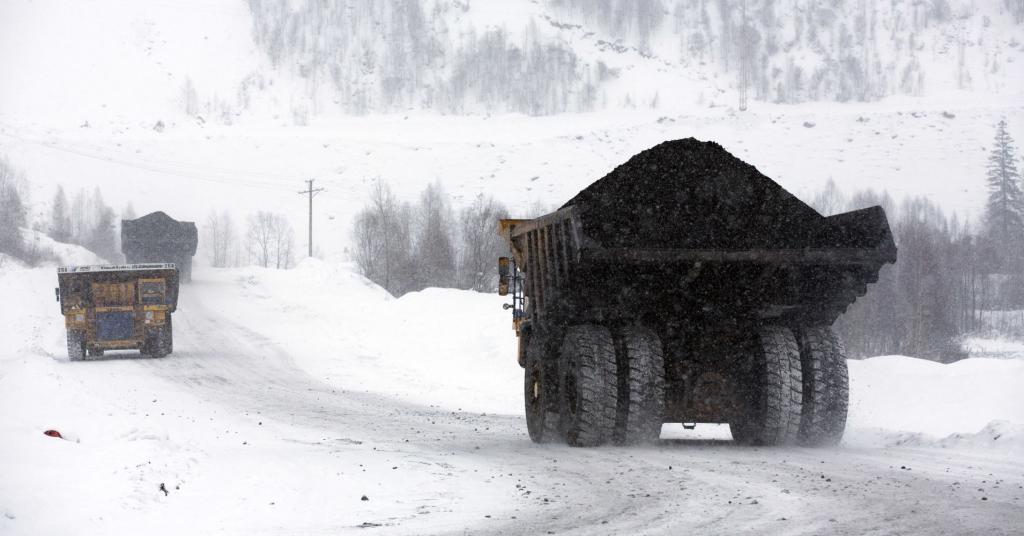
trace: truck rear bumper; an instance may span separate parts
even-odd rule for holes
[[[128,339],[124,340],[94,341],[86,342],[86,347],[89,349],[114,350],[125,350],[140,349],[144,343],[143,339]]]

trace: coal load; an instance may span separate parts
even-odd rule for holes
[[[861,211],[826,219],[752,166],[735,157],[716,143],[687,138],[663,143],[640,153],[579,193],[564,206],[574,206],[587,236],[606,248],[691,249],[735,250],[874,246],[877,242],[872,229],[865,229],[861,223],[875,218],[857,217]]]
[[[164,262],[177,264],[183,282],[191,281],[191,268],[192,258],[197,251],[198,237],[197,228],[193,222],[175,220],[163,212],[158,211],[133,220],[122,220],[122,250],[128,263],[149,263]]]

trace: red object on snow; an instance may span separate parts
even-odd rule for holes
[[[50,437],[54,437],[63,439],[63,437],[58,431],[54,430],[46,430],[43,434]]]

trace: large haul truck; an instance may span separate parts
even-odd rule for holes
[[[848,402],[848,375],[843,346],[830,325],[876,280],[881,267],[896,260],[896,249],[883,208],[877,206],[826,218],[717,144],[688,139],[663,143],[636,156],[578,194],[557,211],[534,219],[504,219],[499,226],[511,249],[511,257],[499,259],[499,293],[512,295],[513,324],[519,339],[518,363],[523,367],[527,429],[534,442],[561,441],[577,446],[647,442],[658,439],[663,423],[727,423],[736,442],[761,445],[829,445],[839,443],[845,426]]]
[[[173,351],[172,316],[176,309],[178,296],[178,271],[174,264],[133,264],[131,265],[67,266],[58,268],[58,286],[56,293],[66,325],[68,354],[70,361],[80,360],[87,356],[102,356],[106,350],[138,349],[146,357],[164,357]]]
[[[178,268],[182,282],[191,282],[192,259],[197,250],[198,240],[198,233],[195,223],[175,220],[163,212],[157,211],[133,220],[123,220],[121,229],[122,251],[128,263],[174,263]]]

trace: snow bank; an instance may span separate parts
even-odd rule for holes
[[[947,447],[972,447],[1016,444],[1017,449],[1024,443],[1020,428],[1024,421],[1024,401],[1020,394],[1020,386],[1024,384],[1024,361],[972,358],[949,364],[944,364],[903,356],[883,356],[860,361],[850,361],[851,404],[845,443],[854,446],[905,445],[933,445]],[[985,440],[997,436],[1002,438]]]
[[[213,306],[286,348],[298,364],[314,376],[345,389],[372,391],[423,404],[469,411],[521,415],[521,371],[515,360],[516,340],[507,311],[501,309],[501,296],[448,289],[429,289],[395,298],[356,273],[353,265],[307,260],[292,272],[254,268],[202,271],[189,299],[204,307]],[[874,446],[906,444],[971,447],[985,444],[981,439],[968,441],[966,433],[991,438],[993,429],[1005,432],[1002,445],[1017,441],[1016,426],[1024,422],[1024,405],[1017,391],[1024,382],[1024,361],[972,358],[948,365],[902,356],[886,356],[850,362],[851,402],[846,444],[853,446]],[[694,437],[728,438],[727,430],[702,424]],[[681,433],[669,424],[665,431],[673,437],[690,437],[690,433]],[[962,435],[939,444],[940,439],[953,434]]]
[[[521,411],[521,370],[516,361],[517,343],[509,312],[501,309],[505,300],[495,294],[432,288],[396,298],[358,274],[354,265],[306,259],[295,270],[285,271],[251,268],[223,270],[209,269],[197,273],[195,283],[182,292],[184,315],[190,306],[213,308],[283,347],[301,367],[317,378],[346,389],[385,393],[413,402],[481,412],[517,413]]]
[[[1024,341],[1005,339],[995,339],[979,337],[968,337],[963,344],[964,349],[968,352],[971,357],[981,357],[1001,359],[1024,359]]]

